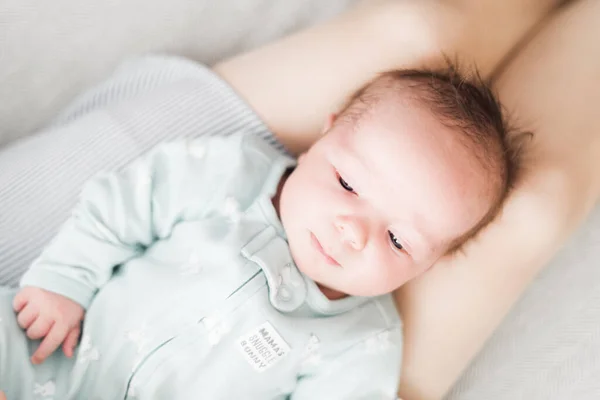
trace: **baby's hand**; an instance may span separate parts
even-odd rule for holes
[[[80,334],[80,328],[84,313],[83,307],[77,303],[61,295],[34,287],[24,287],[15,297],[13,303],[14,310],[18,313],[17,320],[20,327],[26,330],[27,336],[34,340],[44,338],[41,344],[31,358],[32,364],[40,364],[62,344],[63,351],[67,357],[72,357]]]

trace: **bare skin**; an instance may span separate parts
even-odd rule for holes
[[[597,72],[600,68],[600,52],[594,42],[600,28],[594,21],[600,11],[600,5],[590,0],[576,2],[548,20],[541,22],[559,1],[464,1],[422,1],[368,2],[330,22],[221,63],[215,68],[257,111],[291,150],[301,152],[319,135],[319,126],[328,113],[335,112],[349,94],[378,72],[391,68],[433,65],[443,62],[442,51],[450,56],[459,55],[463,65],[476,64],[484,77],[493,77],[502,102],[509,110],[513,110],[525,129],[534,129],[536,133],[527,170],[504,212],[468,249],[464,257],[443,261],[422,277],[402,287],[397,293],[398,304],[405,323],[405,349],[400,394],[411,400],[439,400],[456,380],[530,282],[587,215],[600,194],[600,180],[591,173],[600,167],[600,144],[593,132],[600,130],[600,122],[595,116],[600,90]]]

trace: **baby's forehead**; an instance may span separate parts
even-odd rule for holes
[[[357,127],[367,122],[372,118],[377,118],[378,114],[391,108],[399,110],[419,106],[423,106],[417,98],[408,91],[399,91],[388,86],[373,85],[365,89],[361,96],[353,98],[344,109],[340,116]]]
[[[360,112],[355,112],[354,117],[348,122],[352,132],[352,139],[359,143],[370,140],[375,136],[380,140],[396,139],[413,150],[429,154],[434,149],[448,163],[454,159],[485,157],[487,152],[486,148],[458,121],[449,120],[447,116],[441,115],[436,108],[431,106],[426,102],[411,96],[386,96],[381,98],[376,102],[365,104]],[[483,163],[479,163],[478,168],[483,167]]]
[[[374,140],[392,143],[385,145],[380,145],[378,151],[383,152],[397,152],[399,157],[394,160],[401,164],[405,161],[399,156],[407,147],[411,153],[423,155],[431,163],[439,162],[449,165],[469,163],[465,173],[471,172],[481,176],[488,175],[487,179],[495,182],[494,173],[496,161],[494,154],[489,154],[489,148],[476,136],[482,136],[481,132],[464,123],[457,117],[453,120],[451,115],[440,110],[440,104],[428,100],[427,91],[422,88],[414,88],[405,84],[405,90],[399,90],[397,82],[392,85],[373,84],[343,112],[348,115],[341,121],[350,129],[345,129],[349,134],[348,141],[354,145],[354,150],[360,153],[364,149],[376,144]],[[378,158],[380,154],[367,154],[369,158]]]
[[[491,174],[491,170],[485,167],[474,153],[474,148],[465,140],[464,135],[459,129],[442,124],[434,114],[422,108],[408,107],[400,111],[394,107],[389,108],[378,106],[374,112],[364,115],[361,121],[353,127],[341,147],[351,154],[370,175],[373,180],[377,180],[386,171],[393,171],[388,179],[400,179],[407,174],[422,176],[423,184],[434,181],[434,177],[446,176],[445,181],[439,184],[455,185],[469,178],[470,190],[481,195],[489,192],[496,179]]]
[[[459,130],[444,123],[434,110],[417,100],[406,97],[396,97],[382,98],[376,102],[363,105],[361,109],[354,111],[353,118],[348,121],[352,133],[351,139],[359,143],[372,140],[374,136],[379,140],[400,140],[408,145],[421,147],[421,150],[442,145],[452,145],[458,147],[464,147],[464,140],[459,139],[462,134]]]

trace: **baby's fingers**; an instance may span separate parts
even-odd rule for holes
[[[54,324],[32,357],[31,360],[33,364],[40,364],[50,355],[57,349],[64,340],[67,334],[67,326],[63,324]]]
[[[13,307],[14,311],[18,313],[19,312],[27,305],[28,301],[28,297],[23,293],[23,289],[17,293],[13,299]],[[1,400],[1,396],[0,399]]]
[[[18,314],[17,319],[18,325],[23,329],[28,329],[33,322],[38,318],[39,310],[35,307],[30,305],[26,307]]]
[[[70,358],[73,356],[75,347],[79,338],[80,332],[80,328],[79,327],[75,328],[74,328],[69,332],[67,337],[63,343],[63,351],[66,356]]]
[[[42,317],[43,316],[38,316],[32,324],[28,328],[26,332],[27,336],[28,337],[33,340],[36,340],[46,336],[52,327],[54,323],[54,321],[50,319]]]

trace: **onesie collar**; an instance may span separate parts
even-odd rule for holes
[[[339,314],[355,308],[368,301],[368,297],[349,296],[338,300],[329,300],[321,291],[315,282],[300,272],[292,258],[287,241],[278,234],[275,227],[269,225],[240,250],[243,256],[258,264],[265,275],[269,289],[269,299],[271,304],[280,311],[288,313],[296,310],[305,304],[316,314],[322,316]]]

